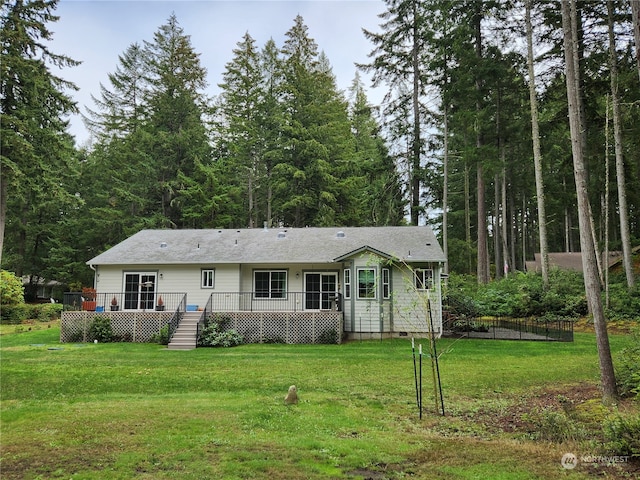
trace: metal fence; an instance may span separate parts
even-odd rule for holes
[[[226,292],[219,293],[215,292],[211,294],[210,298],[205,308],[205,312],[251,311],[266,312],[295,312],[313,310],[334,310],[341,311],[340,294],[325,292]]]
[[[83,292],[65,292],[63,298],[63,311],[89,311],[98,313],[112,311],[173,311],[178,310],[183,303],[186,295],[185,293],[158,292],[147,291],[126,292],[99,292],[91,294]]]
[[[561,319],[550,320],[546,319],[527,318],[519,319],[498,317],[494,318],[478,318],[462,316],[444,315],[443,316],[443,336],[447,337],[489,339],[520,340],[573,342],[573,321]]]

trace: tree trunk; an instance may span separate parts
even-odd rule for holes
[[[623,153],[623,145],[622,124],[620,108],[620,100],[618,92],[618,73],[617,58],[615,46],[613,11],[613,5],[612,0],[607,0],[610,59],[610,77],[613,112],[614,140],[616,172],[620,226],[623,255],[623,263],[625,271],[628,289],[632,289],[634,285],[634,277],[629,225]],[[609,265],[605,265],[605,269]]]
[[[494,208],[492,229],[493,235],[494,260],[495,270],[495,279],[501,279],[503,270],[500,268],[501,262],[501,251],[500,247],[501,237],[500,221],[501,219],[500,212],[501,208],[500,185],[500,178],[497,172],[494,175]],[[501,126],[500,122],[501,110],[501,95],[498,91],[496,110],[496,132],[498,143],[498,149],[501,163],[504,167],[505,157],[505,151],[503,138],[501,134]]]
[[[640,0],[630,0],[632,12],[633,33],[634,37],[635,47],[635,51],[637,67],[639,78],[640,76]]]
[[[500,190],[500,178],[497,172],[494,176],[494,203],[493,226],[492,224],[493,233],[494,263],[496,267],[495,272],[495,278],[498,279],[502,278],[503,271],[499,267],[501,264],[501,251],[500,247],[501,239],[501,227],[500,225],[501,217],[500,213],[501,209],[500,199],[501,201]]]
[[[412,51],[413,85],[412,99],[413,107],[413,141],[412,150],[411,187],[412,191],[411,208],[411,220],[413,225],[418,225],[420,208],[420,194],[421,146],[420,123],[420,106],[419,102],[420,84],[419,45],[418,39],[419,37],[417,13],[417,1],[413,3],[413,44]]]
[[[3,248],[4,241],[4,237],[6,221],[7,201],[7,186],[4,180],[2,175],[0,175],[0,264],[1,264]]]
[[[442,241],[445,258],[445,261],[443,270],[445,274],[448,274],[448,157],[449,153],[448,148],[448,111],[446,103],[445,103],[443,111],[444,116],[443,119],[444,136],[443,147],[443,197],[442,204],[443,202],[442,229]]]
[[[477,226],[478,230],[477,235],[477,281],[481,284],[485,284],[489,282],[488,237],[487,232],[487,220],[485,210],[485,184],[482,164],[479,162],[477,166],[477,197],[478,209],[477,218]]]
[[[248,228],[254,228],[254,201],[255,203],[254,195],[253,174],[253,170],[249,167],[248,172],[248,183],[247,187],[248,191]]]
[[[605,288],[605,308],[609,308],[610,303],[609,292],[609,270],[608,266],[609,250],[609,228],[610,196],[610,157],[609,152],[610,148],[609,139],[609,95],[606,95],[606,102],[605,127],[605,188],[603,204],[604,216],[604,252],[603,256],[607,264],[607,268],[605,270],[605,280],[604,284]]]
[[[562,18],[567,92],[574,172],[578,205],[578,215],[580,231],[580,239],[586,296],[593,316],[594,326],[599,357],[601,384],[603,391],[603,402],[608,404],[616,401],[617,395],[615,376],[602,304],[599,279],[596,265],[596,253],[590,230],[591,217],[588,203],[587,180],[581,136],[578,98],[579,94],[574,57],[576,46],[574,33],[571,26],[573,14],[575,10],[575,0],[562,0]]]
[[[483,168],[481,158],[476,158],[477,166],[477,282],[484,285],[490,281],[487,236],[487,224],[485,198],[485,185]],[[476,1],[476,12],[474,17],[475,39],[475,46],[476,56],[479,62],[482,55],[481,14],[481,3]],[[477,151],[480,152],[483,146],[483,142],[479,118],[481,112],[480,95],[481,88],[480,83],[479,73],[476,72],[476,80],[475,82],[478,98],[476,102],[476,111],[478,119],[476,127],[476,143]]]
[[[538,116],[534,66],[533,45],[533,33],[531,21],[531,10],[533,0],[526,0],[526,25],[527,47],[527,58],[529,82],[529,86],[530,106],[534,164],[538,217],[538,226],[540,247],[541,263],[541,270],[544,288],[549,288],[549,272],[548,247],[546,217],[544,184],[543,180],[541,146],[540,145]]]
[[[464,184],[465,206],[465,241],[470,251],[472,247],[471,234],[471,223],[470,200],[470,168],[468,164],[465,164],[464,175]],[[467,273],[470,274],[472,273],[471,255],[468,255]]]
[[[501,194],[502,211],[501,212],[502,217],[501,221],[502,233],[502,256],[504,264],[504,276],[507,277],[510,269],[510,265],[514,264],[513,260],[509,258],[508,240],[507,219],[507,190],[506,185],[507,181],[506,174],[506,169],[503,165],[502,173]]]
[[[510,240],[509,245],[509,256],[511,269],[516,271],[518,267],[517,260],[518,226],[517,218],[518,220],[517,209],[515,199],[515,192],[510,188],[508,192],[509,218],[511,219],[509,233]]]

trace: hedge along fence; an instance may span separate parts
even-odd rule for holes
[[[153,336],[159,334],[162,327],[166,326],[176,313],[175,311],[133,312],[103,312],[99,313],[84,311],[62,311],[60,343],[81,342],[92,342],[94,339],[91,333],[91,327],[96,317],[110,318],[114,341],[123,341],[144,343],[151,341]]]
[[[0,309],[0,319],[3,324],[19,324],[25,320],[36,320],[46,322],[60,318],[63,307],[62,304],[43,303],[41,304],[28,304],[22,303],[13,305],[3,305]]]

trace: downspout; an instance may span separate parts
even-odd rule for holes
[[[93,264],[89,264],[89,266],[94,272],[94,289],[98,290],[97,289],[97,268],[95,268]]]
[[[396,266],[395,262],[391,262],[389,268],[389,298],[387,301],[388,303],[389,321],[390,336],[393,338],[394,328],[394,284],[393,280],[394,276],[394,269]]]
[[[355,318],[356,313],[355,308],[356,303],[355,301],[356,297],[356,293],[354,289],[355,282],[357,281],[355,277],[355,262],[350,259],[348,269],[349,267],[351,278],[351,289],[349,301],[350,305],[351,319],[351,332],[355,333],[356,329],[355,324],[356,319]]]
[[[384,287],[382,279],[382,265],[378,261],[377,270],[377,277],[379,285],[378,290],[379,297],[378,306],[379,313],[378,316],[380,332],[381,339],[384,332],[384,315]]]

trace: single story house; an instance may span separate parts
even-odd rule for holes
[[[219,312],[233,318],[235,329],[253,341],[268,341],[276,338],[291,343],[317,342],[317,335],[299,333],[312,324],[334,327],[337,338],[375,338],[401,336],[424,336],[432,329],[439,335],[442,329],[441,280],[445,256],[432,230],[426,226],[395,227],[143,230],[87,262],[95,272],[95,309],[111,315],[123,316],[128,313],[144,313],[150,316],[182,309],[188,311]]]
[[[43,303],[55,302],[54,298],[59,298],[63,291],[63,284],[55,280],[48,280],[38,276],[32,275],[24,275],[22,278],[22,283],[25,290],[25,297],[32,297],[27,299],[27,301],[33,301]]]

